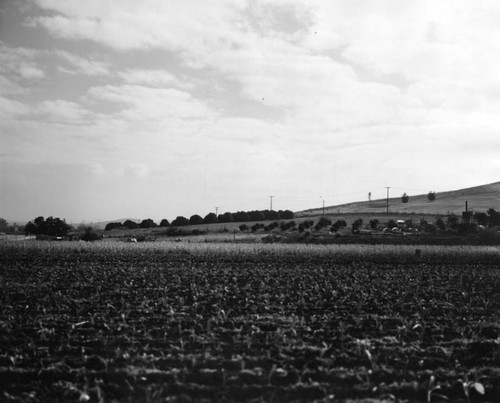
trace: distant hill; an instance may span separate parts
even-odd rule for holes
[[[489,184],[451,191],[441,192],[436,192],[436,200],[432,202],[428,201],[427,194],[415,195],[410,194],[408,203],[402,203],[401,199],[401,195],[389,198],[389,212],[394,213],[440,215],[444,215],[450,212],[458,214],[465,210],[465,203],[467,200],[469,209],[475,212],[485,211],[492,207],[496,210],[500,210],[500,182],[496,182]],[[378,199],[370,201],[361,201],[339,205],[325,207],[325,215],[341,213],[341,214],[362,213],[382,214],[386,212],[386,199]],[[322,208],[317,208],[313,209],[296,212],[296,216],[307,215],[322,215]]]

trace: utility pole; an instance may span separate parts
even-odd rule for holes
[[[322,197],[321,195],[320,197],[322,200],[322,214],[324,217],[325,213],[325,202],[323,198]]]
[[[272,211],[272,199],[275,197],[271,195],[270,197],[269,195],[270,201],[270,211]]]
[[[387,191],[387,198],[386,213],[388,217],[389,215],[389,191],[390,187],[386,187]]]
[[[217,218],[218,215],[218,211],[219,207],[216,206],[215,209],[215,214]]]

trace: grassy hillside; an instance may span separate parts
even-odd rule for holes
[[[463,189],[436,193],[436,200],[432,202],[428,202],[427,194],[417,195],[410,195],[409,203],[402,203],[400,195],[389,198],[389,209],[390,213],[441,215],[451,212],[458,214],[465,210],[465,202],[468,201],[469,208],[476,212],[485,211],[490,208],[500,210],[500,182],[496,182],[489,184]],[[325,215],[336,214],[353,214],[357,213],[382,214],[386,212],[386,199],[379,199],[377,200],[356,202],[334,206],[325,207]],[[313,216],[322,214],[322,208],[297,212],[296,216]]]

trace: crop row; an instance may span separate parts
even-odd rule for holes
[[[35,245],[5,248],[0,263],[2,282],[0,300],[0,399],[11,401],[166,401],[242,401],[246,400],[303,401],[344,401],[371,397],[391,401],[425,401],[440,394],[451,399],[494,401],[500,394],[500,301],[498,295],[500,272],[495,265],[356,261],[337,259],[325,249],[297,249],[288,258],[284,249],[246,249],[245,260],[225,246],[211,250],[203,246],[138,247],[134,245],[96,247]]]
[[[218,243],[200,243],[148,242],[132,245],[121,242],[101,242],[97,243],[73,242],[46,242],[28,241],[26,242],[0,242],[0,250],[3,261],[22,261],[31,262],[35,259],[46,260],[50,263],[64,259],[97,261],[105,263],[112,263],[109,259],[129,261],[142,260],[146,262],[153,260],[167,262],[190,259],[198,260],[275,262],[277,258],[281,262],[312,261],[320,260],[324,262],[347,263],[354,261],[399,264],[413,263],[444,264],[480,264],[496,265],[500,263],[500,246],[447,246],[425,245],[371,245],[363,244],[335,245],[293,244]]]

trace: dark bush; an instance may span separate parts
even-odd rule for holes
[[[318,222],[315,226],[316,231],[317,230],[321,230],[323,228],[328,226],[332,224],[331,220],[326,217],[321,217]]]
[[[126,220],[123,224],[123,226],[129,229],[135,229],[139,227],[139,224],[129,219],[130,220]]]
[[[478,212],[473,214],[473,218],[476,220],[479,225],[483,225],[484,226],[488,225],[488,215],[484,212]]]
[[[387,228],[391,229],[397,227],[397,223],[394,219],[390,219],[387,223],[387,225],[386,223]]]
[[[302,223],[303,224],[305,229],[307,229],[314,226],[314,221],[312,220],[307,220]]]
[[[203,218],[199,215],[195,214],[190,217],[189,222],[190,225],[198,225],[203,224]]]
[[[41,216],[36,218],[33,222],[28,222],[25,227],[25,234],[41,235],[56,236],[64,236],[68,233],[71,228],[64,220],[50,216],[46,220]]]
[[[189,221],[186,217],[182,216],[177,216],[175,220],[173,221],[171,225],[174,226],[185,226],[189,225]]]
[[[290,221],[288,222],[284,222],[280,224],[280,228],[283,232],[284,231],[294,228],[296,225],[295,221]]]
[[[141,228],[154,228],[158,225],[151,219],[149,218],[144,220],[139,224],[140,229]]]
[[[219,215],[218,220],[219,223],[229,223],[234,222],[234,218],[232,214],[233,213],[227,212],[223,213],[225,214]]]
[[[331,230],[333,232],[337,232],[339,229],[344,228],[348,225],[347,224],[345,220],[338,220],[332,225]]]
[[[105,231],[109,231],[115,229],[117,229],[123,227],[122,223],[118,222],[109,222],[105,227]]]
[[[251,231],[254,232],[264,228],[264,225],[259,223],[255,223],[251,228]]]
[[[234,222],[246,222],[250,221],[250,216],[247,212],[241,211],[239,211],[233,214]]]
[[[359,218],[353,222],[352,227],[352,232],[354,233],[358,233],[360,229],[361,228],[363,223],[363,219]]]
[[[203,224],[211,224],[216,223],[218,222],[216,214],[212,212],[213,213],[208,213],[203,219]]]
[[[95,233],[92,227],[86,227],[84,232],[81,236],[80,239],[87,242],[90,242],[98,240],[102,238],[99,234]]]

